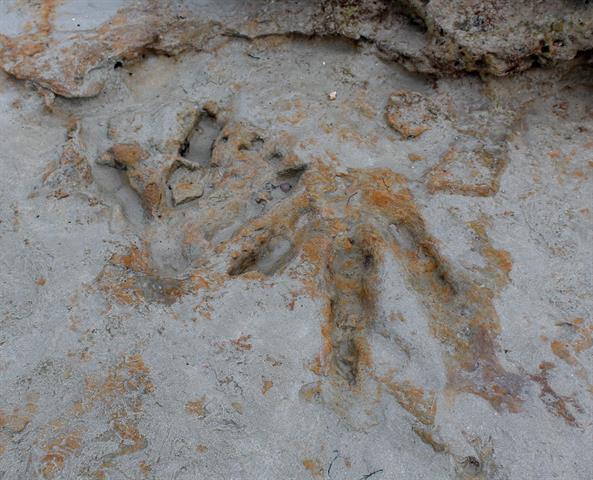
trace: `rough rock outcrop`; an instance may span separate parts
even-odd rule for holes
[[[225,37],[234,36],[251,40],[271,35],[338,36],[373,45],[382,56],[416,71],[439,75],[460,72],[475,72],[504,75],[533,66],[572,60],[581,55],[586,56],[593,47],[593,7],[584,1],[520,2],[501,0],[485,2],[462,0],[453,1],[373,0],[358,1],[338,0],[283,2],[227,2],[224,10],[217,10],[207,3],[183,4],[155,0],[128,5],[123,1],[111,18],[93,28],[85,28],[73,18],[68,30],[55,29],[52,22],[62,2],[51,0],[28,6],[4,5],[5,23],[12,22],[11,14],[25,8],[33,19],[16,29],[16,34],[0,34],[0,67],[17,78],[31,80],[59,95],[70,97],[96,96],[101,90],[109,68],[122,63],[134,61],[148,53],[175,55],[188,50],[198,51],[215,48]]]

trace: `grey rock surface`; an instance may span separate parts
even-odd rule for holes
[[[465,0],[445,1],[389,0],[255,1],[227,0],[223,8],[214,2],[191,0],[168,2],[164,0],[108,0],[97,4],[89,0],[28,2],[6,0],[0,7],[2,29],[0,33],[0,66],[15,77],[29,80],[60,95],[68,97],[85,97],[97,95],[102,89],[110,68],[116,63],[136,61],[148,52],[174,56],[185,51],[211,50],[229,38],[255,39],[290,35],[302,37],[338,37],[373,46],[380,55],[413,71],[438,75],[460,72],[481,72],[501,76],[533,66],[572,60],[589,63],[593,42],[593,8],[587,0],[528,1],[494,0],[486,2]]]
[[[590,479],[593,396],[592,250],[593,76],[586,52],[591,48],[591,6],[586,2],[422,2],[186,1],[62,0],[36,2],[9,0],[0,3],[0,166],[0,479],[432,479]]]

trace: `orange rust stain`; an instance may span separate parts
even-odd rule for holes
[[[141,461],[139,465],[140,470],[144,476],[148,476],[151,472],[152,470],[152,466],[143,461]]]
[[[470,158],[466,158],[453,146],[445,154],[439,162],[430,170],[427,183],[427,190],[433,194],[440,191],[467,196],[493,196],[498,190],[501,175],[508,161],[507,155],[503,153],[495,156],[481,148],[472,152]],[[451,166],[457,164],[466,171],[471,171],[470,179],[465,180],[451,173]],[[487,170],[483,179],[478,179],[478,167]]]
[[[321,266],[327,254],[327,250],[329,246],[329,239],[322,237],[313,237],[307,241],[302,245],[303,253],[306,260],[308,262],[315,266]]]
[[[419,421],[425,425],[433,425],[437,410],[436,395],[433,391],[426,393],[422,388],[414,386],[410,381],[397,382],[393,380],[391,376],[376,377],[378,381],[385,385],[390,393],[404,409],[416,417]]]
[[[14,39],[0,34],[0,46],[3,46],[7,50],[6,58],[15,61],[23,58],[32,57],[40,53],[44,52],[47,47],[47,43],[38,35],[29,35],[19,38]],[[18,70],[14,73],[18,74]]]
[[[396,312],[398,313],[392,312],[389,315],[389,320],[393,322],[399,321],[400,322],[405,323],[406,321],[406,319],[401,312]]]
[[[133,424],[125,417],[120,420],[115,420],[113,427],[115,431],[120,437],[120,444],[118,450],[109,455],[114,458],[120,456],[129,455],[140,451],[146,448],[147,443],[145,437],[141,434],[136,425]]]
[[[256,271],[249,271],[242,274],[242,278],[255,281],[263,281],[266,279],[266,275],[260,272]]]
[[[584,320],[580,319],[577,319],[573,322],[580,327],[577,328],[577,332],[579,336],[573,343],[573,347],[575,352],[579,353],[586,350],[590,349],[593,345],[593,325],[585,326],[581,326]]]
[[[201,443],[198,443],[196,447],[196,452],[202,454],[208,451],[208,450],[207,446]]]
[[[375,206],[381,208],[386,208],[393,207],[394,205],[393,199],[392,195],[388,192],[381,190],[371,190],[365,193],[370,203]]]
[[[150,371],[145,365],[140,355],[131,355],[109,370],[106,377],[100,380],[92,376],[85,377],[85,407],[90,407],[96,402],[100,402],[107,406],[111,406],[114,404],[128,393],[147,394],[154,392],[154,385],[150,379],[149,375]],[[131,405],[133,410],[141,410],[141,404]]]
[[[29,415],[21,415],[19,407],[15,407],[12,414],[6,416],[2,410],[0,410],[0,428],[5,428],[9,429],[13,433],[20,433],[26,428],[30,421]],[[29,413],[34,413],[29,407],[27,409]],[[35,412],[37,407],[34,407]]]
[[[250,351],[252,348],[252,344],[250,343],[251,335],[243,335],[241,336],[235,340],[231,340],[231,344],[234,346],[237,351]]]
[[[206,408],[206,398],[207,397],[203,396],[199,399],[194,401],[187,402],[185,408],[186,412],[201,417],[207,416],[208,412]]]
[[[135,287],[136,281],[132,278],[128,278],[122,281],[112,273],[110,274],[103,273],[100,278],[101,282],[99,288],[100,291],[106,295],[109,295],[115,298],[118,303],[126,305],[140,305],[143,297],[139,289]]]
[[[267,35],[262,37],[258,37],[252,42],[259,48],[276,48],[285,44],[291,41],[289,36],[280,34],[276,35],[272,34],[273,35]]]
[[[146,209],[153,215],[157,211],[160,206],[162,202],[163,196],[163,192],[162,187],[158,184],[153,182],[146,185],[141,195]]]
[[[334,326],[334,320],[329,299],[325,303],[323,309],[323,317],[325,321],[321,326],[321,332],[323,343],[321,352],[315,358],[312,367],[312,371],[318,375],[330,373],[334,373],[333,366],[328,364],[329,359],[333,351],[333,344],[332,333]]]
[[[558,340],[551,341],[551,348],[553,353],[558,357],[568,363],[572,365],[576,364],[576,360],[573,356],[569,350],[569,346],[567,342],[563,342]]]
[[[263,383],[261,391],[263,395],[266,395],[268,391],[272,388],[273,384],[272,380],[267,379],[263,379]]]
[[[84,350],[80,352],[79,357],[82,362],[87,362],[92,358],[92,354],[88,350]]]
[[[59,189],[55,191],[52,194],[54,198],[55,198],[58,200],[66,198],[70,196],[70,194],[64,190],[63,189]]]
[[[45,478],[52,478],[59,472],[64,469],[65,463],[67,459],[81,448],[81,431],[75,431],[62,434],[49,442],[45,446],[46,453],[42,458],[43,467],[41,471]]]
[[[120,165],[126,167],[126,172],[130,186],[137,192],[141,199],[147,213],[154,216],[159,212],[163,202],[164,192],[164,182],[168,172],[167,168],[163,168],[158,170],[147,165],[144,161],[150,157],[149,153],[137,143],[132,143],[126,144],[121,143],[113,145],[104,155],[105,160],[112,160],[115,165]]]
[[[318,381],[307,385],[301,388],[300,392],[303,398],[307,401],[311,401],[321,395],[321,390],[322,382]]]
[[[315,478],[323,478],[323,469],[318,459],[305,458],[302,462],[302,464],[306,470],[307,469],[311,476]]]
[[[553,150],[549,152],[548,151],[548,156],[553,159],[556,159],[562,157],[562,152],[558,150]]]
[[[143,244],[139,247],[133,244],[128,248],[128,253],[123,255],[117,254],[112,255],[109,263],[102,271],[96,279],[96,285],[98,290],[108,297],[112,297],[120,304],[137,306],[147,301],[153,301],[170,305],[191,291],[194,284],[191,279],[178,279],[159,276],[152,264],[152,259],[147,247]],[[192,279],[199,285],[205,285],[197,276]]]
[[[427,302],[431,332],[439,340],[450,347],[450,353],[447,357],[448,388],[450,392],[467,392],[484,398],[498,410],[505,408],[512,412],[520,411],[521,402],[521,386],[524,381],[519,375],[504,370],[497,358],[496,338],[500,330],[498,317],[492,301],[497,292],[508,283],[508,272],[511,267],[510,256],[491,247],[483,221],[472,225],[477,234],[477,244],[488,265],[483,271],[484,275],[493,279],[496,289],[491,289],[477,283],[468,277],[456,272],[456,278],[450,278],[451,270],[446,259],[441,256],[434,241],[426,231],[423,219],[411,203],[403,223],[415,245],[412,249],[395,244],[393,248],[395,256],[403,262],[409,272],[411,284],[421,296],[432,300]],[[476,365],[480,366],[476,373]]]
[[[512,260],[510,253],[504,250],[499,250],[494,248],[490,246],[485,246],[482,251],[483,255],[489,260],[496,264],[499,270],[506,274],[510,273],[513,265]]]
[[[469,223],[469,227],[474,231],[477,236],[477,246],[487,262],[486,272],[496,280],[496,285],[499,289],[503,287],[509,282],[509,275],[512,269],[512,258],[509,252],[499,249],[494,248],[485,230],[489,224],[489,220],[485,217],[481,217],[480,219]]]
[[[83,398],[75,402],[62,419],[58,418],[48,423],[46,431],[62,432],[42,444],[46,452],[42,458],[40,470],[45,478],[58,478],[68,459],[81,450],[83,430],[63,431],[67,422],[73,418],[79,418],[83,415],[107,415],[112,427],[112,433],[120,439],[119,448],[114,452],[106,455],[102,467],[108,467],[114,457],[135,453],[146,447],[147,442],[136,426],[136,419],[143,409],[143,395],[153,392],[154,387],[149,377],[150,371],[140,354],[127,355],[118,363],[109,369],[105,377],[86,376]],[[26,410],[31,414],[36,412],[38,395],[32,394],[27,397]],[[96,479],[107,478],[103,469],[92,473]],[[2,417],[0,414],[0,422],[5,422]]]
[[[46,279],[43,277],[39,277],[35,280],[35,284],[39,286],[44,286],[46,283]]]
[[[150,257],[147,249],[145,246],[139,247],[133,244],[129,247],[129,253],[125,255],[113,255],[110,260],[111,264],[122,266],[135,272],[140,272],[148,275],[152,273],[152,269],[150,265]]]
[[[195,272],[190,276],[193,287],[193,290],[196,292],[203,289],[207,289],[209,288],[209,284],[207,280],[201,275],[197,272]]]
[[[417,137],[429,129],[429,127],[424,125],[413,127],[406,125],[400,125],[397,129],[402,135],[404,138],[413,137]],[[388,122],[391,126],[398,124],[398,119],[392,114],[387,114],[387,118]]]
[[[395,255],[406,267],[413,287],[425,301],[430,311],[432,333],[455,352],[451,355],[452,371],[462,369],[466,375],[462,378],[450,377],[460,390],[485,395],[496,404],[498,398],[512,396],[515,391],[510,385],[513,379],[500,367],[496,358],[495,338],[498,333],[497,317],[492,302],[496,291],[479,287],[466,278],[450,279],[451,271],[446,260],[441,256],[407,187],[406,179],[386,169],[353,169],[338,174],[331,166],[315,160],[303,173],[293,197],[277,204],[270,212],[251,221],[230,240],[217,249],[216,253],[237,251],[228,275],[251,273],[253,279],[261,279],[265,277],[255,266],[268,242],[277,236],[290,236],[291,247],[299,252],[308,269],[304,281],[306,291],[325,301],[324,322],[321,326],[324,347],[310,368],[320,373],[336,373],[331,359],[337,355],[334,343],[347,347],[349,359],[363,367],[370,367],[372,361],[365,337],[374,302],[373,279],[365,279],[363,263],[381,262],[381,254],[386,245],[391,245]],[[216,145],[211,158],[214,164],[223,165],[231,154],[234,166],[224,170],[223,181],[227,187],[233,176],[249,165],[265,168],[261,162],[270,160],[250,150],[255,133],[238,126],[230,126],[222,131],[229,136],[226,143],[233,148]],[[495,275],[497,286],[503,286],[513,263],[508,253],[493,248],[485,235],[479,235],[481,250],[488,263],[488,274]],[[142,293],[132,275],[132,281],[124,291],[134,302]],[[413,246],[399,245],[385,226],[394,226]],[[251,350],[251,342],[240,338],[231,343],[239,350]],[[484,365],[477,376],[468,374],[477,362]],[[401,398],[415,394],[414,389],[401,387]],[[211,220],[217,219],[221,213],[214,209]],[[345,240],[349,237],[356,237],[356,245]],[[189,233],[199,241],[201,233]],[[257,178],[257,172],[247,171],[248,175]],[[332,312],[332,300],[339,313]],[[120,272],[116,272],[115,279],[121,279]],[[351,321],[354,328],[346,329]],[[460,332],[470,332],[465,337]]]
[[[62,0],[41,0],[39,21],[37,22],[37,26],[39,33],[44,35],[48,35],[52,32],[53,28],[52,23],[55,17],[57,7],[62,3]]]
[[[550,412],[562,419],[569,425],[575,427],[579,427],[574,413],[584,413],[583,408],[579,405],[575,399],[567,396],[559,395],[551,386],[548,379],[549,371],[553,369],[554,365],[548,362],[542,362],[539,366],[540,373],[529,376],[535,382],[539,384],[541,389],[540,394],[540,398]]]
[[[341,127],[338,131],[338,138],[344,142],[348,141],[356,143],[358,145],[363,145],[367,142],[365,138],[358,130],[352,129],[348,127]]]
[[[83,414],[84,412],[84,408],[82,400],[77,400],[74,404],[74,405],[72,409],[72,414],[75,416],[79,416]]]
[[[323,361],[322,360],[321,355],[323,354],[319,353],[317,354],[316,354],[312,361],[309,365],[308,367],[311,372],[318,376],[320,376],[324,374],[324,366],[325,362]]]
[[[428,445],[432,448],[434,452],[439,453],[444,453],[449,451],[449,448],[447,444],[439,441],[435,439],[434,433],[426,429],[420,427],[415,424],[412,429],[424,443]]]
[[[291,298],[287,304],[287,308],[291,311],[294,311],[296,305],[296,301],[298,297],[299,293],[297,292],[291,292]]]
[[[365,336],[361,335],[354,338],[354,343],[355,355],[357,359],[358,365],[359,368],[364,367],[369,370],[373,367],[372,357],[372,353],[367,340]],[[363,326],[357,326],[358,330],[362,330]]]
[[[376,117],[376,113],[374,108],[366,101],[365,94],[364,92],[359,92],[356,97],[353,103],[356,109],[364,116],[368,119],[372,120]]]
[[[593,345],[593,325],[585,325],[582,318],[577,318],[570,322],[566,322],[571,329],[569,338],[565,337],[564,340],[553,340],[550,344],[552,352],[559,358],[569,365],[575,367],[577,377],[587,383],[590,390],[593,391],[593,386],[590,385],[588,379],[589,375],[586,369],[582,364],[579,358],[579,354],[584,351],[590,349]]]
[[[385,111],[385,117],[390,127],[401,134],[402,138],[412,138],[420,136],[421,134],[430,129],[429,125],[427,123],[415,126],[402,120],[400,110],[397,105],[397,97],[407,99],[409,96],[408,92],[402,91],[394,92],[390,98]],[[429,116],[424,115],[423,122],[427,122],[430,120]]]
[[[278,118],[279,123],[285,123],[293,125],[299,124],[302,120],[306,118],[307,114],[306,110],[302,106],[302,101],[297,98],[291,102],[287,100],[288,107],[285,109],[290,110],[294,110],[294,112],[291,116],[287,116],[283,115]]]
[[[134,143],[130,144],[116,144],[111,147],[111,152],[116,162],[127,167],[134,167],[138,165],[140,161],[147,159],[149,155],[138,143]]]
[[[53,188],[62,185],[65,177],[80,185],[89,185],[92,181],[92,171],[87,159],[81,152],[81,147],[79,135],[80,125],[77,118],[70,118],[67,133],[68,140],[64,146],[59,159],[50,161],[43,173],[42,178],[43,182]],[[52,196],[57,199],[67,198],[70,194],[60,187],[52,192]]]
[[[129,356],[128,356],[125,362],[125,366],[126,366],[129,374],[132,375],[138,374],[143,375],[147,375],[150,371],[148,367],[144,363],[143,357],[139,354],[134,354]]]

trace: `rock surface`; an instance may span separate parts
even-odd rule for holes
[[[258,0],[246,4],[241,0],[226,1],[225,8],[217,8],[215,2],[188,0],[182,2],[110,0],[99,6],[83,1],[44,0],[37,2],[10,0],[1,5],[0,66],[15,77],[30,80],[64,97],[90,97],[101,92],[110,67],[137,60],[149,53],[175,55],[187,51],[211,50],[229,38],[254,39],[285,35],[339,37],[373,45],[382,56],[397,61],[411,70],[427,73],[480,72],[503,75],[538,65],[581,58],[586,62],[593,47],[593,8],[588,1],[568,0],[549,2],[534,0],[519,2],[508,0],[477,1],[373,0],[276,1]]]
[[[587,2],[295,1],[165,1],[8,0],[0,7],[0,128],[2,132],[0,194],[0,479],[250,479],[254,478],[381,479],[590,479],[593,402],[592,241],[593,155],[592,7]]]

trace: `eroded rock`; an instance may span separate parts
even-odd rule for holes
[[[216,48],[229,36],[253,40],[259,38],[297,34],[302,35],[339,36],[359,42],[374,44],[382,55],[411,69],[426,73],[480,72],[501,75],[526,69],[533,65],[571,60],[592,49],[593,8],[585,2],[541,4],[535,1],[519,3],[507,0],[486,3],[459,0],[454,2],[366,0],[361,2],[329,0],[315,4],[308,2],[257,2],[248,8],[246,16],[240,14],[242,2],[234,2],[223,12],[213,10],[208,4],[184,6],[162,0],[148,5],[122,3],[109,20],[92,29],[55,30],[54,25],[60,15],[60,1],[30,9],[28,22],[18,26],[0,25],[0,64],[5,71],[21,79],[30,80],[64,97],[89,97],[100,93],[113,67],[137,61],[148,53],[178,55],[184,52]],[[9,2],[3,8],[7,14],[16,7]],[[1,33],[13,29],[19,33]]]

